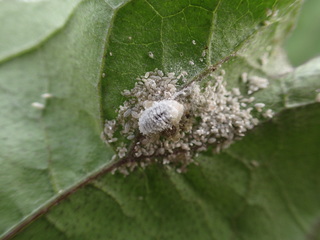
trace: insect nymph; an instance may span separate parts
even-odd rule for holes
[[[144,135],[156,134],[168,129],[172,129],[174,126],[178,128],[179,123],[184,112],[184,106],[178,102],[174,100],[164,100],[155,102],[148,108],[144,111],[139,119],[139,128],[140,132]]]

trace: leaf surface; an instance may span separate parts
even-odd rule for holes
[[[0,230],[7,239],[30,223],[15,239],[181,239],[301,239],[313,233],[319,212],[319,178],[316,174],[319,152],[314,142],[319,141],[317,123],[320,105],[315,103],[315,89],[319,88],[319,60],[315,60],[293,71],[278,46],[291,28],[300,5],[300,1],[262,1],[258,4],[253,1],[162,1],[98,1],[89,0],[70,3],[29,2],[30,15],[42,16],[45,27],[37,26],[38,22],[28,15],[22,16],[24,26],[18,25],[25,40],[12,40],[12,35],[1,38],[0,95],[1,112],[0,153],[0,209],[1,213]],[[270,88],[255,94],[257,101],[262,101],[279,114],[274,120],[261,124],[245,138],[220,154],[205,153],[198,157],[200,166],[191,166],[186,174],[178,174],[172,169],[157,165],[133,173],[128,176],[106,174],[80,189],[93,176],[97,176],[109,166],[113,150],[99,139],[105,117],[110,120],[116,116],[115,110],[124,100],[120,91],[134,87],[135,78],[157,67],[167,72],[187,70],[190,79],[202,75],[209,67],[229,59],[222,65],[229,88],[238,86],[244,93],[245,87],[238,78],[244,72],[269,78]],[[2,1],[1,10],[21,11],[23,4],[14,6]],[[8,25],[18,24],[9,13],[9,22],[0,32],[9,32]],[[43,110],[32,108],[32,102],[41,102],[46,106]],[[44,100],[39,96],[48,91],[54,97]],[[44,6],[56,10],[47,15],[42,12]],[[267,16],[268,9],[273,10],[274,16]],[[34,30],[28,36],[30,24]],[[261,62],[264,54],[268,61]]]
[[[320,28],[318,24],[320,20],[320,16],[318,14],[318,10],[320,7],[320,2],[316,0],[309,0],[304,2],[300,15],[297,22],[297,25],[290,37],[286,41],[284,46],[288,53],[288,57],[291,63],[295,66],[305,63],[308,59],[313,58],[320,55],[320,48],[319,44],[320,38]]]

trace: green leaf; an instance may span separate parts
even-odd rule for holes
[[[105,43],[106,30],[109,26],[113,10],[108,5],[96,1],[80,3],[73,13],[73,17],[67,25],[44,43],[38,39],[32,39],[36,42],[29,53],[22,49],[20,55],[1,64],[0,69],[0,102],[1,108],[0,121],[1,131],[0,160],[1,164],[0,175],[0,209],[1,213],[0,228],[1,233],[9,229],[67,187],[75,183],[95,169],[102,166],[109,161],[113,153],[110,148],[105,146],[99,138],[101,130],[100,109],[99,105],[100,97],[99,77],[104,51],[102,47]],[[30,8],[35,12],[27,16],[31,21],[25,20],[24,32],[28,35],[29,31],[28,26],[36,14],[43,14],[41,6],[46,2],[29,2]],[[18,3],[13,7],[9,3],[1,1],[1,12],[5,12],[10,7],[22,11],[26,3]],[[40,102],[46,105],[44,110],[35,109],[30,105],[34,102]],[[53,15],[58,19],[67,5],[59,4],[56,10],[60,15]],[[53,93],[53,98],[45,100],[39,96],[46,92]],[[10,43],[1,38],[1,47]],[[12,41],[12,46],[16,49],[23,46],[13,46],[17,43]],[[47,1],[49,9],[52,4]],[[0,16],[6,18],[5,14]]]
[[[27,52],[35,48],[52,36],[64,26],[72,13],[81,0],[72,1],[65,3],[66,1],[58,0],[56,1],[1,1],[1,29],[0,62],[8,60],[25,52]]]
[[[278,2],[268,0],[262,1],[259,5],[249,1],[216,1],[212,0],[206,1],[179,1],[179,4],[170,1],[160,4],[155,1],[136,0],[129,3],[119,10],[113,24],[113,28],[109,35],[104,73],[107,79],[101,82],[103,101],[102,106],[105,118],[112,119],[116,116],[115,110],[123,100],[122,91],[133,87],[137,77],[148,71],[158,68],[166,72],[179,72],[183,70],[188,71],[190,79],[202,73],[209,66],[217,64],[227,58],[232,54],[244,55],[247,69],[272,70],[272,75],[281,74],[286,67],[285,66],[274,68],[267,64],[264,68],[270,67],[270,69],[262,69],[259,58],[265,52],[270,57],[278,54],[277,43],[283,39],[294,22],[294,18],[300,5],[300,1],[293,1],[289,0]],[[267,16],[268,10],[272,10],[276,16]],[[153,53],[153,58],[149,58],[149,52]],[[196,65],[190,65],[191,60]],[[236,70],[239,75],[239,65]],[[267,20],[270,25],[265,24]]]
[[[316,143],[320,141],[320,131],[319,127],[320,107],[318,103],[283,110],[272,120],[261,125],[221,154],[214,155],[209,151],[199,156],[199,166],[192,165],[186,174],[177,174],[173,168],[167,168],[162,165],[155,165],[143,170],[134,172],[125,178],[121,175],[106,175],[81,189],[33,223],[14,239],[41,239],[45,236],[49,239],[149,239],[153,238],[166,239],[278,239],[302,239],[319,234],[318,221],[320,214],[320,178],[318,174],[320,151]],[[296,85],[301,85],[312,78],[319,83],[320,71],[320,58],[290,73],[287,78]],[[287,89],[285,95],[289,96],[294,87]],[[315,71],[309,72],[313,64]],[[305,72],[305,77],[297,73]]]
[[[292,0],[280,1],[220,1],[123,1],[81,0],[70,3],[39,1],[0,2],[0,22],[8,21],[0,28],[0,60],[0,127],[0,163],[0,234],[7,240],[25,227],[14,239],[148,239],[152,238],[173,239],[227,239],[231,238],[254,239],[300,239],[314,233],[314,225],[319,214],[319,178],[316,173],[319,151],[315,143],[320,140],[317,125],[320,104],[313,104],[319,84],[319,59],[292,71],[279,46],[291,28],[301,2]],[[269,78],[270,88],[254,94],[258,101],[263,101],[279,114],[274,120],[262,124],[242,140],[220,154],[206,153],[198,156],[200,166],[190,166],[188,173],[182,175],[157,164],[126,176],[109,174],[113,150],[99,139],[105,118],[111,119],[116,116],[115,110],[124,101],[120,91],[134,87],[135,78],[157,67],[167,72],[186,70],[191,78],[201,76],[211,66],[223,61],[228,87],[238,87],[245,90],[238,77],[244,72]],[[44,110],[30,107],[33,102],[44,103]],[[51,93],[53,97],[45,100],[39,96],[44,93]],[[267,16],[268,9],[279,12],[277,16]],[[9,12],[23,12],[23,8],[28,12],[14,16]],[[44,14],[45,9],[52,9],[49,14]],[[261,63],[264,54],[268,61]]]
[[[317,0],[308,0],[304,2],[298,22],[296,28],[293,32],[291,36],[286,41],[284,46],[288,53],[288,57],[290,61],[295,66],[302,64],[309,59],[320,55],[320,47],[319,43],[320,39],[320,29],[318,23],[320,21],[320,17],[318,13],[318,9],[320,8],[320,2]]]

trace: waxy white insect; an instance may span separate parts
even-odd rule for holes
[[[148,108],[143,112],[139,119],[139,128],[140,132],[144,135],[148,135],[158,133],[168,129],[172,129],[173,126],[178,127],[178,125],[184,112],[184,106],[178,102],[174,100],[163,100],[161,101],[155,102]]]

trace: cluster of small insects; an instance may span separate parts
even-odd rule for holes
[[[131,142],[121,141],[117,148],[117,158],[124,158],[129,152],[132,159],[118,169],[122,173],[127,174],[138,166],[144,167],[153,162],[158,162],[168,165],[174,165],[178,172],[185,172],[187,164],[194,163],[194,157],[198,152],[207,150],[210,145],[217,152],[227,147],[234,141],[244,136],[245,132],[251,129],[258,124],[258,120],[251,115],[252,107],[246,107],[254,101],[254,97],[247,98],[242,96],[238,88],[233,88],[231,92],[227,90],[223,79],[224,71],[218,76],[212,76],[208,84],[201,86],[198,81],[179,88],[179,84],[186,82],[187,73],[183,72],[177,76],[173,73],[165,74],[157,69],[138,78],[133,89],[123,91],[122,95],[129,99],[119,106],[117,119],[106,121],[102,137],[107,144],[119,141],[116,135],[122,135]],[[255,91],[266,86],[266,82],[256,78],[255,88],[250,91]],[[253,106],[261,113],[264,104],[262,103],[257,103]]]
[[[245,71],[243,74],[242,72],[242,82],[246,84],[248,84],[248,92],[246,92],[250,95],[257,91],[261,89],[267,88],[269,84],[269,83],[268,79],[257,76],[252,76],[248,77],[248,75]]]

